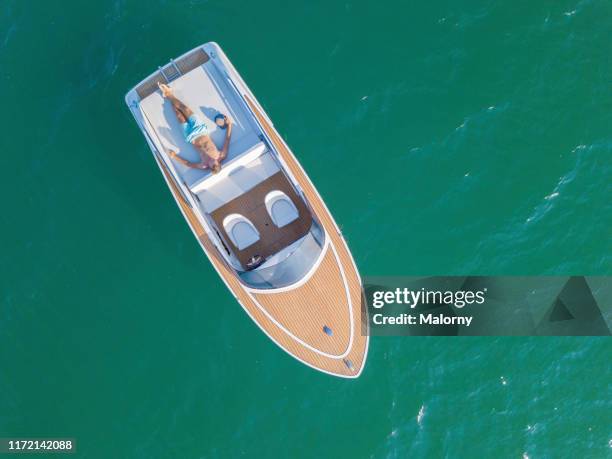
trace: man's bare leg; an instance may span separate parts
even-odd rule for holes
[[[176,115],[179,120],[179,122],[184,123],[189,117],[193,115],[193,111],[184,103],[174,96],[172,89],[166,84],[158,83],[158,86],[162,92],[162,96],[167,99],[171,102]],[[179,112],[182,116],[182,121],[180,115],[179,117]]]
[[[187,121],[187,119],[183,113],[174,105],[172,105],[173,110],[180,124],[186,123]]]

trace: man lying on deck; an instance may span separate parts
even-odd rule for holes
[[[193,163],[181,157],[174,151],[169,151],[170,157],[189,167],[199,169],[211,169],[214,174],[221,170],[221,161],[227,157],[232,129],[232,122],[227,116],[225,119],[226,135],[222,149],[219,151],[208,134],[208,129],[206,124],[196,118],[193,111],[176,97],[169,86],[165,84],[157,83],[160,89],[164,98],[168,99],[172,104],[173,109],[176,116],[183,129],[184,136],[187,142],[192,144],[196,149],[200,155],[201,161],[197,163]]]

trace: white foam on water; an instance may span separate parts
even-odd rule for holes
[[[546,196],[545,197],[544,199],[546,200],[550,200],[556,198],[558,195],[559,197],[559,192],[554,192]]]
[[[568,173],[560,177],[553,190],[549,194],[544,197],[544,201],[536,206],[530,216],[526,219],[525,223],[530,223],[539,220],[553,208],[553,203],[552,201],[560,195],[564,187],[565,187],[574,180],[577,175],[581,160],[580,156],[577,156],[575,165]],[[572,149],[570,153],[578,153],[587,148],[586,145],[581,144]]]
[[[417,418],[417,423],[420,425],[418,426],[422,425],[422,421],[425,414],[425,405],[422,405],[418,413]]]

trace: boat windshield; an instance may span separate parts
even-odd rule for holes
[[[272,257],[259,267],[251,271],[247,271],[239,273],[242,280],[248,285],[253,288],[262,289],[268,289],[281,288],[296,283],[306,275],[310,270],[319,257],[323,247],[324,237],[323,232],[319,225],[313,221],[311,228],[307,235]]]

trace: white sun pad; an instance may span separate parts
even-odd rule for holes
[[[212,182],[211,185],[196,193],[202,206],[206,212],[212,212],[233,199],[243,194],[280,170],[277,164],[268,151],[255,158],[247,164],[238,166],[229,171],[228,175],[220,180]]]
[[[219,112],[231,117],[234,122],[228,156],[224,162],[229,162],[258,143],[259,139],[251,118],[227,81],[211,61],[176,79],[170,84],[177,98],[191,108],[195,114],[207,124],[212,139],[219,149],[223,146],[226,131],[218,128],[213,119]],[[153,139],[158,136],[166,150],[172,149],[191,162],[199,162],[200,158],[195,148],[184,140],[182,129],[169,102],[162,97],[159,90],[139,102],[141,108],[154,129]],[[192,169],[174,161],[174,166],[188,186],[211,173],[205,170]],[[148,123],[144,125],[149,129]]]

